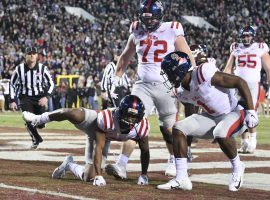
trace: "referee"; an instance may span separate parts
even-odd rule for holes
[[[52,79],[46,66],[38,62],[38,52],[36,47],[27,47],[25,50],[25,62],[18,65],[13,72],[10,83],[10,108],[13,112],[18,109],[17,105],[15,101],[15,96],[18,95],[19,97],[20,107],[22,111],[28,111],[38,115],[45,112],[45,108],[47,104],[49,96],[51,95],[54,88],[54,83]],[[25,125],[32,139],[32,144],[31,149],[36,149],[43,140],[39,134],[34,124],[26,123]],[[43,125],[39,125],[38,128],[44,128],[45,124]]]
[[[113,61],[108,64],[107,65],[104,71],[103,76],[101,82],[101,88],[102,92],[107,92],[107,94],[111,103],[112,107],[116,107],[119,106],[120,101],[122,98],[130,93],[131,84],[129,79],[126,73],[125,72],[121,78],[120,78],[118,83],[117,84],[118,87],[115,88],[114,93],[118,94],[118,98],[114,99],[116,98],[111,97],[111,92],[113,80],[116,68],[116,64],[118,59],[121,52],[119,54],[115,51],[113,57],[114,55],[114,57]]]

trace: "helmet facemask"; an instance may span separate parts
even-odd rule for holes
[[[119,125],[121,130],[130,130],[135,127],[136,124],[140,123],[140,122],[143,118],[144,114],[144,110],[145,110],[144,106],[141,101],[137,96],[133,95],[128,95],[121,100],[118,110],[119,118]]]

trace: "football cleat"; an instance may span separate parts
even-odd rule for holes
[[[166,190],[176,189],[185,190],[192,190],[192,183],[188,177],[184,178],[186,179],[178,180],[175,179],[175,178],[169,181],[168,183],[159,185],[158,184],[157,189]]]
[[[34,150],[38,149],[39,145],[39,142],[37,141],[33,141],[31,146],[30,149]]]
[[[247,143],[249,142],[242,141],[241,143],[241,147],[238,151],[238,153],[240,153],[244,154],[248,153],[247,150],[249,144]]]
[[[52,176],[53,179],[60,179],[64,177],[66,173],[66,170],[68,163],[73,162],[74,162],[73,157],[71,156],[66,156],[62,164],[53,171]]]
[[[148,185],[149,183],[148,176],[146,175],[140,175],[138,179],[137,185],[138,184],[139,185]]]
[[[40,115],[36,115],[30,112],[26,111],[25,111],[21,114],[23,114],[23,120],[26,122],[32,123],[30,124],[35,127],[36,126],[37,126],[41,124],[40,121]]]
[[[243,162],[241,162],[241,168],[239,172],[237,173],[232,173],[230,179],[229,186],[229,190],[232,191],[238,191],[242,185],[243,184],[244,176],[245,166]]]
[[[191,152],[191,147],[188,147],[187,156],[187,160],[188,162],[192,162],[193,158],[192,151]]]
[[[173,157],[171,158],[169,158],[168,161],[168,166],[165,171],[165,175],[168,176],[175,177],[176,175],[176,170],[175,161]]]
[[[115,164],[108,164],[107,166],[106,164],[105,170],[107,174],[115,177],[121,179],[127,179],[127,173],[125,168],[119,165]]]

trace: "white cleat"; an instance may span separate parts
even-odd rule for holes
[[[240,153],[244,154],[248,153],[247,148],[248,150],[249,143],[247,142],[241,142],[241,147],[238,151],[238,153]]]
[[[146,175],[140,175],[140,178],[139,176],[137,184],[140,185],[148,185],[149,183],[148,176]]]
[[[191,152],[191,147],[188,147],[187,156],[187,160],[188,162],[192,162],[193,158],[192,151]]]
[[[174,177],[176,176],[176,168],[174,158],[170,158],[169,160],[168,158],[168,166],[165,171],[165,175],[167,176]]]
[[[245,165],[242,161],[241,164],[241,168],[239,172],[237,173],[232,173],[230,179],[229,186],[229,190],[232,191],[238,191],[242,185],[243,183],[244,177]]]
[[[32,123],[30,124],[34,126],[34,127],[41,124],[40,121],[40,115],[36,115],[30,112],[26,111],[25,110],[22,114],[24,115],[22,117],[25,122],[27,122]]]
[[[125,168],[116,164],[108,164],[107,166],[106,164],[105,170],[108,175],[111,175],[117,178],[123,179],[127,179],[127,173]]]
[[[175,178],[169,181],[168,183],[159,185],[158,184],[157,189],[166,190],[176,189],[185,190],[192,190],[192,183],[188,177],[184,178],[186,179],[178,180],[175,179]]]
[[[64,177],[66,173],[66,170],[68,163],[73,162],[74,162],[73,157],[71,156],[66,156],[62,164],[53,171],[52,176],[53,179],[60,179]]]

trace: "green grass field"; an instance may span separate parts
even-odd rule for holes
[[[0,127],[14,127],[23,128],[24,126],[24,122],[21,116],[21,113],[17,113],[8,112],[4,113],[0,113]],[[259,144],[270,144],[270,118],[266,118],[260,117],[260,123],[257,130],[258,134],[257,138]],[[54,122],[47,124],[47,129],[66,130],[76,130],[76,129],[73,125],[66,121],[64,122]],[[151,126],[151,131],[150,135],[156,137],[161,137],[161,135],[159,129],[157,116],[153,115],[149,118]]]

